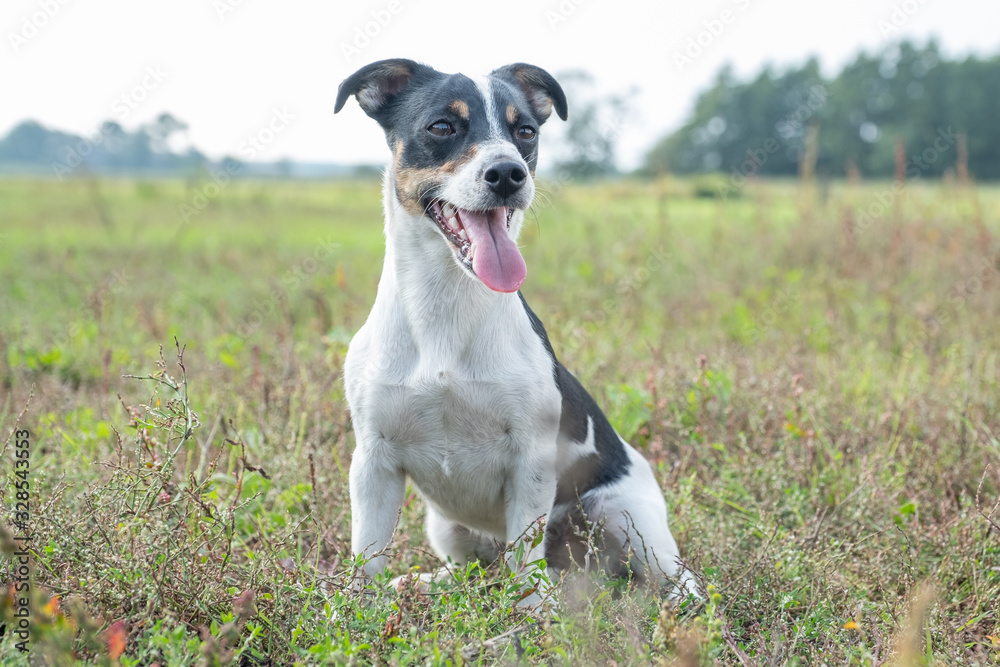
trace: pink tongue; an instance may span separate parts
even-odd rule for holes
[[[490,289],[500,292],[516,292],[526,278],[526,265],[516,244],[507,231],[507,208],[497,208],[486,211],[475,211],[459,210],[459,216],[471,242],[475,244],[475,254],[473,258],[473,271]]]

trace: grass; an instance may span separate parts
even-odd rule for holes
[[[139,665],[231,664],[595,664],[988,665],[1000,660],[1000,443],[1000,189],[927,182],[910,184],[873,224],[857,225],[853,213],[885,197],[889,184],[835,185],[827,192],[764,180],[729,201],[693,197],[681,183],[615,183],[570,187],[549,193],[529,217],[521,240],[530,274],[523,293],[544,322],[558,355],[604,406],[613,424],[653,462],[669,504],[672,530],[707,594],[704,606],[675,610],[651,593],[577,576],[560,588],[561,606],[551,617],[528,617],[512,609],[519,589],[499,567],[471,568],[430,592],[352,594],[347,474],[353,443],[340,374],[346,347],[374,301],[382,253],[379,185],[372,183],[234,182],[217,193],[204,181],[50,180],[0,179],[0,429],[7,517],[15,516],[14,429],[30,430],[33,662]],[[421,502],[409,493],[391,558],[393,573],[439,566],[423,539]],[[9,636],[0,642],[2,664],[29,664]],[[0,611],[11,626],[16,608],[8,591]],[[180,211],[211,194],[186,222]],[[0,535],[4,552],[12,554],[11,528]]]

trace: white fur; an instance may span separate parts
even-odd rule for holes
[[[490,125],[490,138],[494,140],[502,140],[505,134],[504,130],[501,126],[492,91],[491,83],[489,77],[477,77],[473,79],[483,98],[485,105],[487,118]]]

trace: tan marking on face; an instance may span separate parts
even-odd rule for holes
[[[465,120],[469,120],[469,108],[466,102],[462,100],[455,100],[450,104],[448,108]]]
[[[420,188],[437,174],[437,170],[429,169],[416,169],[403,166],[402,159],[404,148],[404,143],[401,139],[395,143],[394,158],[394,172],[397,197],[405,210],[409,213],[415,215],[422,215],[423,208],[419,198]]]
[[[506,117],[509,124],[513,124],[516,122],[518,115],[517,110],[515,106],[511,104],[506,107]]]
[[[477,145],[472,145],[467,152],[457,159],[448,161],[440,167],[434,168],[416,168],[403,166],[401,161],[404,145],[402,141],[397,141],[394,153],[394,166],[396,193],[404,210],[413,215],[420,216],[424,214],[424,209],[420,198],[421,192],[426,192],[432,187],[440,184],[474,158],[478,149]]]
[[[402,152],[400,148],[402,141],[397,146],[397,156],[394,170],[396,194],[403,208],[412,215],[419,216],[424,215],[424,208],[421,199],[421,193],[425,193],[431,188],[442,183],[445,179],[447,167],[453,163],[449,163],[439,168],[420,168],[406,167],[401,164],[399,158]]]
[[[441,171],[448,173],[453,173],[457,171],[474,159],[478,151],[478,145],[473,143],[469,148],[462,156],[454,160],[449,161],[442,166]]]
[[[441,182],[441,172],[437,169],[396,167],[395,174],[395,180],[397,195],[403,208],[412,215],[423,215],[423,206],[420,200],[420,193]]]
[[[454,160],[451,160],[442,165],[441,170],[443,173],[453,174],[469,162],[475,157],[478,148],[476,144],[473,144],[462,156]]]

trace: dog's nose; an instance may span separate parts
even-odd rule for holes
[[[496,163],[485,172],[484,179],[492,191],[504,198],[516,193],[525,183],[527,174],[519,163],[512,161]]]

